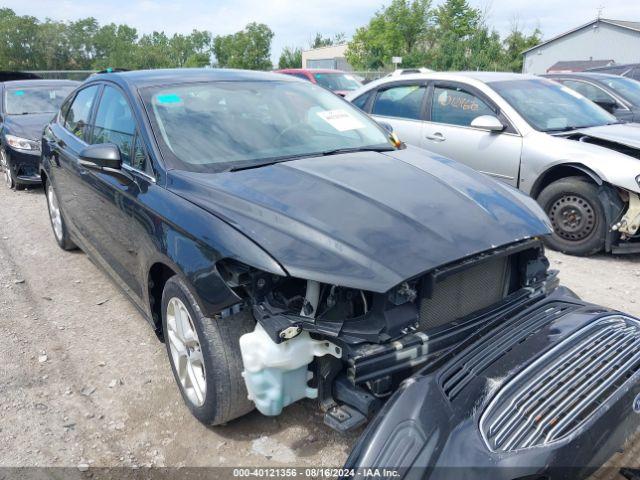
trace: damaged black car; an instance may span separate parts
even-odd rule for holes
[[[346,464],[352,469],[392,467],[409,478],[545,475],[584,476],[604,462],[640,425],[640,323],[636,318],[582,301],[559,283],[546,258],[541,238],[551,233],[549,221],[534,200],[463,165],[402,144],[362,112],[321,88],[295,78],[266,73],[217,70],[158,70],[94,75],[71,95],[44,133],[42,172],[54,236],[62,249],[82,248],[127,293],[165,343],[174,375],[188,409],[204,424],[219,425],[257,409],[265,415],[286,415],[286,406],[305,398],[316,399],[328,427],[344,432],[369,423]]]

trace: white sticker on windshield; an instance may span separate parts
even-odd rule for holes
[[[341,109],[335,110],[328,110],[315,113],[337,130],[342,132],[351,130],[360,129],[366,127],[359,120],[346,111]]]
[[[573,96],[578,99],[582,100],[586,99],[585,97],[576,91],[569,88],[565,86],[563,86],[562,85],[561,90]]]

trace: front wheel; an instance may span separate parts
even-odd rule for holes
[[[57,195],[50,181],[45,180],[45,187],[46,197],[51,226],[57,243],[62,249],[67,251],[76,249],[77,247],[71,239],[61,211]]]
[[[4,149],[0,149],[0,166],[2,170],[4,183],[8,189],[14,189],[16,186],[16,181],[13,173],[11,168],[9,164],[7,155]]]
[[[551,248],[571,255],[586,256],[596,254],[604,248],[607,228],[603,207],[599,199],[597,186],[581,177],[569,177],[554,182],[549,185],[540,193],[537,200],[549,217],[554,230],[552,236],[547,238],[546,242]]]
[[[247,399],[247,392],[242,374],[243,365],[239,342],[240,336],[254,330],[255,322],[249,310],[223,318],[210,318],[205,316],[184,281],[176,275],[168,280],[163,290],[162,303],[162,325],[166,347],[174,376],[184,400],[193,415],[201,422],[208,425],[219,425],[244,415],[254,409],[253,403]]]

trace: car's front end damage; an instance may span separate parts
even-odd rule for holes
[[[575,168],[581,169],[599,185],[601,201],[604,209],[608,228],[605,250],[615,253],[640,253],[640,129],[637,124],[615,124],[579,129],[553,136],[562,140],[569,140],[571,142],[553,143],[553,156],[559,159],[572,159],[567,164]],[[552,168],[560,166],[553,163]]]
[[[426,471],[439,476],[448,470],[439,467],[518,467],[523,475],[556,468],[599,463],[635,429],[640,417],[627,402],[640,388],[630,357],[616,354],[620,345],[634,355],[640,352],[640,329],[634,319],[584,303],[558,285],[557,271],[550,270],[541,238],[551,232],[547,217],[530,197],[447,159],[428,157],[422,151],[409,148],[384,154],[370,152],[300,160],[230,174],[205,176],[171,171],[171,190],[228,222],[271,255],[282,268],[284,275],[269,273],[243,262],[242,252],[216,261],[217,273],[238,301],[219,313],[222,318],[250,309],[256,322],[255,330],[240,337],[244,379],[250,399],[264,415],[279,415],[287,405],[305,398],[317,399],[327,425],[342,432],[370,423],[347,463],[358,468],[397,467],[411,478],[423,478]],[[549,401],[555,398],[583,403],[585,396],[571,385],[582,382],[586,370],[572,370],[560,360],[576,350],[575,345],[598,335],[610,320],[615,334],[594,345],[586,344],[584,353],[590,360],[589,394],[606,381],[607,388],[574,424],[564,425],[575,411]],[[537,392],[548,408],[528,417],[543,432],[529,445],[530,430],[524,430],[519,398]],[[553,395],[542,392],[547,384],[541,372],[562,367],[562,379],[554,383]],[[568,445],[590,441],[581,454],[569,455]],[[624,335],[623,344],[611,343],[619,335]]]

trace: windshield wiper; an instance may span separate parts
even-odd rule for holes
[[[235,172],[249,169],[258,168],[288,161],[304,158],[335,155],[337,154],[370,151],[380,152],[396,150],[391,146],[378,146],[376,147],[356,147],[333,149],[319,152],[315,152],[277,157],[272,157],[261,162],[253,163],[246,165],[240,165],[232,167],[224,171],[231,172]]]
[[[289,155],[276,157],[272,157],[260,162],[252,163],[245,165],[240,165],[228,168],[224,171],[233,172],[262,167],[293,160],[308,157],[318,156],[318,153],[310,153],[308,154],[303,154]]]
[[[393,147],[384,145],[386,146],[357,147],[353,147],[341,148],[323,151],[318,155],[326,156],[346,153],[365,152],[380,152],[393,151],[397,149]]]

